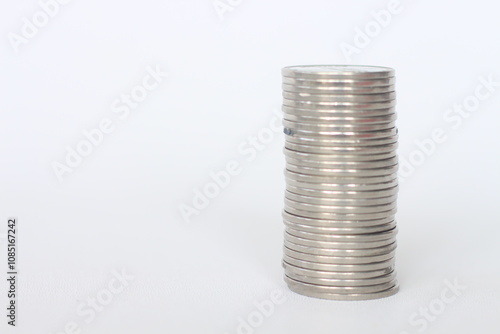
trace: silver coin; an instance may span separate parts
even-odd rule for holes
[[[398,283],[394,280],[384,283],[374,285],[366,286],[347,287],[331,286],[312,284],[295,280],[285,276],[285,281],[289,284],[294,284],[303,286],[303,288],[307,288],[308,290],[316,292],[346,294],[351,294],[374,293],[386,290],[396,285]]]
[[[367,165],[368,161],[357,161],[350,163],[346,161],[340,161],[326,165],[320,163],[316,163],[316,166],[308,166],[308,163],[297,163],[298,159],[286,158],[286,170],[301,174],[322,177],[365,177],[386,176],[398,172],[398,166],[397,159],[393,160],[390,158],[382,159],[380,167],[379,163],[373,162],[373,167]]]
[[[290,278],[302,282],[312,284],[330,286],[349,286],[353,287],[358,286],[367,286],[385,283],[392,281],[396,279],[396,272],[394,271],[388,274],[381,276],[372,278],[360,279],[342,279],[322,278],[300,275],[290,271],[286,271],[285,274]]]
[[[299,294],[309,297],[323,299],[341,301],[355,301],[370,300],[384,298],[389,297],[395,294],[399,291],[399,287],[396,281],[396,285],[386,290],[374,293],[368,293],[346,294],[340,294],[319,292],[315,292],[296,284],[287,283],[290,290]]]
[[[295,159],[290,157],[286,157],[285,159],[287,163],[297,166],[299,165],[304,167],[308,167],[322,169],[363,169],[384,168],[388,168],[397,164],[398,164],[398,158],[395,156],[391,157],[378,160],[366,161],[346,161],[346,159],[342,159],[334,160],[336,159],[326,160],[305,160]]]
[[[382,153],[362,154],[366,151],[345,150],[347,151],[337,151],[333,153],[311,153],[296,151],[290,149],[285,147],[283,151],[286,158],[302,161],[322,161],[327,162],[331,161],[344,162],[366,162],[379,161],[389,159],[397,159],[396,151],[392,151],[387,153],[383,152]],[[350,147],[345,147],[348,149]]]
[[[318,197],[306,196],[293,193],[285,189],[285,198],[293,202],[305,204],[313,206],[318,206],[334,207],[338,206],[343,207],[373,207],[384,206],[393,203],[397,202],[397,195],[388,196],[384,197],[372,198],[359,198],[331,197]]]
[[[285,207],[290,207],[299,210],[318,213],[331,213],[336,215],[339,214],[373,214],[381,212],[385,212],[396,208],[396,202],[392,202],[385,204],[366,206],[355,206],[337,205],[339,206],[302,203],[285,197]]]
[[[378,270],[393,266],[395,262],[394,258],[386,261],[376,263],[364,264],[326,264],[307,261],[295,259],[284,254],[283,259],[285,262],[302,268],[313,270],[328,271],[351,272],[367,271]]]
[[[339,165],[362,165],[370,163],[378,164],[389,160],[398,162],[398,159],[396,151],[389,153],[359,154],[355,151],[339,151],[332,154],[310,153],[291,150],[285,147],[284,152],[286,159],[295,164],[293,161],[298,161],[303,162],[300,164],[307,165],[314,164],[314,167],[321,167],[322,164]],[[378,166],[382,168],[382,165]]]
[[[307,154],[330,155],[337,156],[338,159],[343,157],[351,159],[364,159],[363,155],[373,156],[377,159],[382,159],[394,156],[396,155],[397,143],[379,146],[366,146],[362,147],[342,146],[321,146],[298,144],[293,143],[288,140],[285,140],[285,149],[301,153]],[[359,154],[359,158],[355,156]]]
[[[337,79],[360,79],[389,78],[394,77],[395,73],[394,69],[385,67],[374,66],[352,65],[299,65],[295,66],[290,66],[282,68],[282,76],[284,77],[314,79],[318,78]]]
[[[389,240],[395,240],[398,233],[397,227],[387,231],[368,234],[329,234],[313,233],[295,230],[287,226],[285,229],[286,240],[295,243],[293,240],[299,238],[302,243],[298,243],[299,245],[305,243],[304,239],[315,242],[307,242],[311,247],[326,248],[334,248],[335,245],[340,242],[347,242],[351,243],[358,242],[358,243]]]
[[[348,198],[342,197],[338,198],[324,197],[314,197],[301,195],[290,192],[286,190],[285,193],[285,197],[293,201],[313,205],[341,206],[348,206],[346,207],[355,206],[366,207],[370,206],[385,205],[389,203],[394,203],[397,199],[397,195],[375,198]]]
[[[357,279],[365,279],[374,278],[387,275],[393,273],[395,270],[394,266],[389,266],[382,269],[370,271],[342,272],[332,271],[328,271],[312,270],[299,267],[290,264],[282,260],[282,265],[286,272],[293,273],[299,275],[310,277],[322,278],[333,279],[352,280]]]
[[[340,123],[322,120],[321,122],[308,122],[302,121],[300,122],[283,119],[282,123],[285,128],[289,128],[293,130],[304,130],[312,132],[319,131],[326,131],[345,132],[358,132],[362,133],[367,132],[371,132],[383,130],[392,129],[396,127],[394,121],[382,123],[372,124],[353,124],[352,122]]]
[[[396,127],[392,128],[384,129],[373,131],[359,131],[345,130],[337,131],[326,128],[319,128],[315,130],[309,130],[285,127],[283,131],[285,135],[290,136],[308,138],[312,137],[315,138],[324,139],[328,138],[341,139],[353,140],[354,139],[380,139],[385,138],[391,136],[397,135],[398,131]],[[324,147],[331,150],[336,148],[330,147]]]
[[[285,231],[284,236],[285,240],[291,243],[308,247],[328,249],[344,249],[348,250],[363,249],[368,249],[384,247],[392,244],[396,242],[396,238],[394,237],[387,239],[380,240],[374,241],[350,241],[352,242],[344,241],[325,241],[308,239],[301,237],[295,236]]]
[[[292,179],[286,179],[287,185],[294,186],[300,188],[313,190],[326,191],[379,191],[398,186],[398,181],[395,175],[393,180],[385,182],[363,183],[368,181],[358,181],[358,183],[342,183],[314,182],[308,182],[296,181]]]
[[[380,223],[382,221],[389,222],[393,220],[397,210],[395,209],[389,211],[376,213],[362,214],[342,214],[328,213],[307,211],[295,209],[285,205],[284,211],[291,215],[297,216],[302,218],[306,218],[315,220],[326,221],[324,220],[333,221],[339,221],[339,227],[341,222],[348,223],[352,225],[356,224],[359,226],[374,226],[368,222],[376,222]]]
[[[363,108],[355,109],[348,105],[344,106],[337,106],[332,108],[328,107],[318,108],[311,109],[310,106],[302,107],[295,107],[282,104],[281,107],[282,112],[287,115],[315,117],[369,117],[384,116],[396,114],[396,110],[395,106],[392,106],[384,108],[375,108],[369,109]]]
[[[390,136],[385,138],[375,139],[342,138],[330,137],[329,138],[312,136],[302,137],[288,135],[284,137],[286,138],[286,143],[292,144],[296,144],[308,146],[316,146],[339,147],[339,150],[344,147],[351,148],[349,147],[368,148],[374,146],[379,146],[397,144],[398,135]]]
[[[398,162],[397,154],[390,157],[385,157],[381,158],[373,155],[357,155],[355,159],[346,159],[345,155],[339,154],[334,154],[330,155],[326,154],[310,153],[308,157],[301,158],[293,157],[297,154],[288,154],[285,150],[285,158],[288,163],[295,165],[301,165],[305,167],[324,168],[345,168],[368,169],[395,166]],[[367,158],[371,156],[371,160]]]
[[[396,223],[394,220],[390,223],[380,225],[364,227],[350,226],[346,224],[347,226],[340,227],[322,226],[314,226],[298,224],[291,223],[284,219],[283,221],[286,227],[289,227],[296,230],[312,233],[336,234],[339,235],[348,235],[363,234],[376,233],[386,231],[396,227]]]
[[[320,183],[331,186],[333,190],[338,190],[343,187],[348,190],[352,187],[377,183],[385,183],[394,181],[397,177],[397,171],[392,171],[385,167],[385,170],[388,170],[387,175],[382,167],[378,170],[373,170],[373,174],[368,170],[363,170],[359,173],[348,170],[343,173],[342,172],[326,171],[318,168],[314,169],[310,167],[302,167],[296,166],[291,168],[288,163],[285,177],[293,182],[316,183]],[[301,174],[301,177],[289,177],[293,174]],[[396,169],[398,166],[393,166],[392,170]],[[300,184],[294,184],[292,185],[300,186]]]
[[[360,242],[358,243],[367,242],[380,241],[390,239],[395,239],[398,232],[397,227],[387,231],[368,234],[346,235],[327,234],[311,233],[293,229],[289,227],[285,227],[286,234],[292,235],[297,238],[312,240],[316,241],[337,243],[338,242]]]
[[[282,83],[284,84],[296,86],[305,86],[314,88],[317,87],[348,87],[354,89],[376,87],[394,85],[396,81],[395,77],[376,79],[353,79],[349,78],[345,79],[314,78],[310,79],[294,78],[283,76],[282,79]]]
[[[284,246],[284,254],[296,259],[301,260],[309,261],[318,263],[333,264],[345,264],[349,265],[354,264],[366,264],[388,260],[394,257],[395,253],[393,251],[386,254],[370,256],[363,256],[353,257],[341,256],[321,255],[317,255],[302,253]]]
[[[286,99],[291,100],[306,102],[342,102],[363,103],[367,103],[385,101],[395,100],[396,96],[395,92],[382,93],[376,94],[366,94],[362,95],[358,94],[331,94],[326,93],[318,94],[305,93],[305,92],[298,93],[283,91],[282,97]]]
[[[375,94],[391,92],[395,92],[395,85],[379,86],[372,87],[368,86],[360,87],[341,85],[343,86],[334,85],[313,86],[301,85],[299,81],[298,84],[292,84],[282,83],[282,89],[284,92],[299,93],[323,94],[325,93],[357,95],[358,94]]]
[[[325,227],[365,227],[376,226],[390,223],[394,221],[394,216],[388,216],[380,218],[371,219],[355,220],[347,220],[325,219],[308,218],[308,217],[294,215],[284,210],[282,213],[282,218],[292,223],[303,225]],[[377,245],[372,247],[378,247]]]
[[[284,253],[296,259],[322,263],[347,264],[379,262],[390,258],[388,257],[383,259],[381,258],[375,261],[371,261],[371,257],[392,254],[390,257],[394,257],[394,252],[396,248],[396,243],[383,247],[363,249],[341,249],[323,248],[299,245],[293,243],[285,240],[284,245],[286,249]],[[329,257],[338,258],[340,262],[326,262],[321,260],[321,256],[325,256],[326,261],[329,261]],[[299,257],[304,254],[311,256],[311,258]],[[294,252],[301,253],[296,256]],[[363,260],[355,258],[366,258]],[[349,262],[350,259],[356,262]],[[288,253],[288,249],[293,252]]]
[[[346,132],[353,132],[362,134],[366,132],[370,132],[393,129],[395,128],[395,122],[381,123],[369,125],[370,124],[340,124],[331,122],[317,123],[311,123],[290,121],[285,119],[282,122],[284,127],[290,129],[294,133],[300,133],[300,130],[311,132],[322,131],[337,132],[341,133]]]
[[[351,176],[319,175],[299,173],[286,169],[285,168],[284,174],[287,181],[308,183],[316,183],[331,184],[332,186],[348,184],[362,185],[367,184],[381,183],[392,182],[397,178],[397,174],[395,173],[391,175],[369,176]]]
[[[353,125],[368,125],[381,124],[393,122],[397,121],[397,115],[393,114],[378,116],[365,117],[347,116],[301,116],[290,114],[283,113],[283,119],[289,121],[303,123],[301,122],[317,124],[316,123],[322,124]]]
[[[285,147],[283,150],[284,156],[298,160],[319,161],[340,161],[353,162],[376,161],[393,158],[397,158],[396,150],[391,151],[388,153],[385,152],[379,153],[375,150],[370,154],[362,154],[368,151],[365,149],[360,149],[356,150],[357,147],[344,146],[344,150],[339,150],[332,153],[311,153],[296,151]]]
[[[311,225],[297,224],[284,219],[283,220],[285,226],[295,230],[302,231],[310,233],[323,234],[348,235],[367,234],[384,232],[392,229],[396,227],[396,221],[394,220],[388,223],[371,226],[359,226],[356,224],[344,222],[343,226],[338,224],[331,226],[326,224],[323,226]],[[322,247],[314,247],[317,248],[324,248]]]
[[[321,176],[335,176],[358,177],[383,176],[391,175],[398,172],[398,165],[396,164],[388,167],[367,169],[353,168],[320,168],[301,166],[293,164],[286,162],[286,169],[293,172],[310,175]]]
[[[396,100],[391,100],[376,102],[359,103],[349,102],[313,102],[292,100],[284,98],[283,97],[282,102],[283,106],[294,108],[307,109],[315,111],[322,110],[342,110],[363,111],[367,111],[380,109],[384,109],[395,107],[396,103]]]
[[[322,139],[325,138],[345,139],[349,140],[358,139],[380,139],[385,138],[391,136],[397,135],[398,131],[396,127],[382,130],[372,131],[335,131],[327,129],[306,130],[294,128],[285,127],[283,132],[288,136],[300,137],[304,137],[306,138],[310,137]],[[335,149],[334,147],[323,147],[330,150]],[[318,150],[318,147],[314,148]]]
[[[298,187],[292,185],[286,184],[285,190],[290,193],[302,196],[310,197],[315,198],[338,199],[361,199],[368,200],[378,198],[394,196],[396,199],[398,192],[398,187],[396,186],[392,188],[382,190],[366,191],[336,191],[320,190]]]
[[[285,160],[288,163],[295,165],[300,165],[304,167],[309,167],[322,169],[326,168],[359,169],[384,168],[390,167],[395,165],[399,162],[396,156],[379,160],[365,161],[356,161],[336,160],[333,159],[329,160],[307,160],[295,159],[287,156]]]
[[[287,183],[285,190],[291,193],[295,194],[310,197],[317,198],[350,199],[367,199],[387,197],[392,196],[396,197],[398,193],[398,186],[386,189],[381,190],[363,191],[336,191],[320,190],[298,187],[288,184]]]
[[[284,240],[284,246],[292,250],[306,254],[315,255],[331,256],[340,257],[354,257],[373,256],[387,254],[394,251],[397,247],[395,242],[386,246],[373,248],[363,249],[339,249],[325,248],[306,246],[295,244],[287,240]],[[290,254],[288,254],[292,257],[298,258]],[[312,261],[315,262],[322,262],[320,261]]]
[[[283,113],[287,115],[303,116],[314,117],[365,117],[386,116],[395,114],[395,107],[391,107],[380,109],[353,109],[348,107],[338,108],[330,108],[316,109],[295,107],[291,107],[283,104],[281,108]]]
[[[315,189],[314,184],[321,184],[334,187],[348,185],[353,185],[353,187],[361,185],[377,184],[384,187],[382,189],[388,188],[397,185],[397,181],[395,185],[388,185],[398,179],[396,173],[387,175],[369,176],[348,176],[340,175],[342,176],[330,175],[318,175],[299,173],[285,168],[284,173],[287,182],[289,181],[295,183],[290,185],[298,186],[302,186],[306,188]],[[358,189],[342,189],[345,190],[360,190]],[[375,188],[379,190],[379,187]]]
[[[390,210],[378,212],[362,213],[343,213],[331,212],[317,211],[303,210],[299,209],[295,206],[288,205],[286,200],[284,207],[287,212],[304,217],[320,219],[343,220],[347,221],[368,220],[384,218],[395,215],[397,211],[396,207]]]
[[[284,128],[286,144],[291,145],[300,145],[298,144],[294,144],[287,139],[292,139],[292,137],[305,139],[318,140],[331,140],[344,141],[347,145],[339,146],[314,146],[310,148],[306,145],[296,146],[302,150],[309,149],[319,151],[321,154],[321,148],[323,148],[325,152],[329,152],[338,150],[342,150],[344,146],[348,145],[350,141],[371,140],[383,140],[389,137],[397,136],[397,128],[395,128],[370,132],[355,132],[349,131],[338,132],[322,130],[316,131],[312,131],[296,130],[288,128]],[[368,151],[378,148],[381,152],[388,151],[386,145],[379,145],[381,146],[358,147],[356,148]]]

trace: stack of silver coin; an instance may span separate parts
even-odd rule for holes
[[[395,81],[393,69],[373,66],[325,66],[295,66],[283,68],[283,101],[286,167],[285,172],[286,181],[285,204],[283,215],[285,226],[284,256],[285,280],[292,291],[312,297],[339,300],[364,300],[389,296],[399,291],[394,266],[397,228],[395,218],[398,187],[397,176],[398,165],[396,152],[397,138],[395,103]]]

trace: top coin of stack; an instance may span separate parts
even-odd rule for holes
[[[283,68],[283,100],[286,170],[285,206],[283,216],[285,227],[284,256],[285,280],[291,290],[304,295],[321,298],[340,300],[361,300],[385,297],[396,293],[398,289],[394,267],[397,231],[395,218],[398,187],[397,178],[398,163],[396,154],[397,138],[395,103],[395,81],[393,69],[373,66],[331,65],[295,66]]]

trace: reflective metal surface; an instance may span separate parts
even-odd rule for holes
[[[286,162],[285,176],[286,184],[283,219],[285,225],[283,266],[285,271],[285,280],[292,291],[311,297],[339,300],[361,300],[387,297],[399,291],[394,268],[397,230],[396,221],[398,183],[397,179],[398,163],[397,155],[396,100],[394,70],[386,67],[346,65],[320,65],[316,66],[292,66],[283,69],[283,122],[285,137],[284,153]]]

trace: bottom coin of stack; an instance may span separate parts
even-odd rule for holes
[[[283,219],[285,225],[283,265],[285,270],[285,281],[291,290],[307,296],[337,300],[363,300],[380,298],[392,295],[398,291],[395,268],[395,258],[397,229],[395,220],[397,193],[397,132],[395,125],[394,71],[388,68],[359,66],[296,66],[283,69],[283,99],[286,168],[285,172],[286,186]]]

